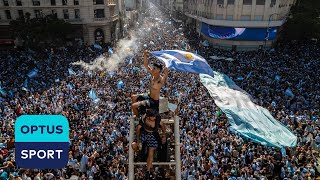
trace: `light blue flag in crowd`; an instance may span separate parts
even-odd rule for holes
[[[288,87],[285,92],[285,95],[290,97],[294,98],[295,96],[290,88],[291,87]]]
[[[113,49],[111,48],[109,48],[108,51],[109,54],[113,54]]]
[[[7,97],[7,92],[1,87],[0,88],[0,94],[5,97],[6,95]]]
[[[198,55],[192,53],[179,50],[166,50],[162,51],[155,51],[150,53],[153,55],[164,62],[168,68],[169,69],[177,71],[187,72],[198,73],[209,74],[207,75],[213,76],[213,71],[207,62],[204,58]]]
[[[154,45],[154,42],[152,41],[149,42],[151,43],[149,44]]]
[[[276,106],[276,102],[274,101],[273,100],[271,104],[274,108]]]
[[[144,47],[147,47],[147,44],[144,44]]]
[[[38,70],[39,69],[35,68],[34,69],[26,75],[30,78],[31,78],[35,77],[38,73]]]
[[[181,43],[182,47],[185,47],[185,41],[183,39]]]
[[[117,87],[119,91],[123,86],[124,84],[122,80],[121,80],[117,83]]]
[[[209,158],[213,164],[216,164],[217,162],[213,156],[209,156]]]
[[[95,50],[96,49],[102,50],[102,48],[99,44],[95,43],[94,46]]]
[[[25,79],[23,86],[23,87],[28,88],[28,79]]]
[[[161,40],[161,36],[160,37],[159,35],[158,40]]]
[[[247,76],[246,79],[250,78],[252,74],[252,71],[250,71]]]
[[[239,76],[238,75],[237,80],[241,81],[245,79],[241,76]]]
[[[132,64],[133,58],[132,56],[129,61],[129,64]]]
[[[206,40],[205,39],[202,43],[203,46],[208,47],[209,46],[209,42]]]
[[[76,74],[73,70],[72,68],[68,68],[68,71],[70,75],[76,75]]]
[[[273,117],[268,110],[260,106],[253,103],[249,95],[239,87],[227,76],[221,73],[214,71],[214,78],[204,74],[200,74],[200,79],[201,83],[205,86],[214,100],[216,105],[225,113],[232,128],[243,136],[250,139],[255,142],[264,145],[276,147],[295,147],[297,143],[297,137],[284,125]]]
[[[14,97],[14,94],[11,89],[9,92],[10,97]]]
[[[67,86],[69,91],[73,89],[73,87],[69,82]]]
[[[284,147],[281,147],[281,152],[283,157],[284,156],[285,158],[286,154],[286,151]]]
[[[92,88],[89,93],[89,98],[94,99],[92,100],[98,99],[98,98],[93,88]]]
[[[133,70],[136,71],[140,70],[140,68],[136,67],[134,67]]]
[[[302,80],[299,80],[299,82],[297,86],[296,84],[296,88],[299,89],[301,88],[303,84],[304,84],[306,83]]]
[[[278,75],[276,75],[275,78],[276,81],[280,81],[281,77]]]

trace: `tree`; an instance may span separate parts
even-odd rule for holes
[[[13,32],[15,37],[24,40],[25,45],[32,46],[37,46],[41,43],[44,43],[59,46],[64,45],[62,44],[66,39],[66,37],[72,35],[74,30],[71,24],[61,19],[57,19],[56,17],[50,15],[43,18],[36,18],[30,19],[28,17],[10,21],[10,27]]]
[[[283,29],[281,36],[282,40],[299,40],[315,38],[320,39],[320,1],[318,0],[298,0],[296,4],[292,6],[291,11],[286,23],[284,24]]]

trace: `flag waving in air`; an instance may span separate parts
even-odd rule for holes
[[[187,52],[179,50],[165,50],[161,51],[154,51],[150,53],[165,63],[168,68],[168,69],[178,71],[187,72],[198,73],[207,74],[213,77],[213,71],[205,59],[199,55],[189,52]]]
[[[249,138],[253,141],[265,145],[276,147],[295,147],[297,143],[297,137],[284,125],[279,121],[276,120],[267,109],[255,104],[247,93],[239,87],[227,76],[223,74],[218,72],[214,72],[214,78],[204,74],[200,74],[200,80],[202,84],[206,87],[209,93],[214,100],[215,104],[225,113],[232,128],[243,136]]]

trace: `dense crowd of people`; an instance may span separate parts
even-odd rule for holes
[[[320,158],[319,154],[320,138],[320,114],[319,110],[320,100],[320,44],[316,42],[289,42],[265,53],[256,51],[242,52],[232,52],[204,46],[196,32],[172,21],[153,6],[142,15],[141,23],[136,25],[138,51],[133,56],[132,63],[127,60],[123,61],[115,71],[101,70],[89,70],[80,66],[74,66],[70,64],[80,60],[88,63],[94,60],[102,51],[93,51],[86,48],[67,48],[48,50],[24,50],[10,49],[0,50],[0,85],[8,94],[0,94],[1,141],[0,146],[0,178],[5,179],[115,179],[123,180],[128,178],[129,119],[132,114],[130,93],[143,93],[148,91],[150,75],[142,68],[144,50],[179,49],[198,53],[207,59],[212,68],[229,76],[243,89],[251,94],[257,104],[267,108],[275,118],[279,120],[298,136],[297,148],[276,149],[251,142],[230,129],[227,118],[214,103],[206,89],[201,85],[198,74],[185,73],[170,71],[167,83],[161,91],[161,96],[167,97],[171,100],[177,100],[179,93],[182,97],[179,107],[181,148],[182,179],[283,179],[314,179],[320,175]],[[70,148],[68,166],[63,169],[22,169],[16,166],[14,158],[14,121],[22,114],[62,114],[70,121]],[[218,56],[231,57],[235,61],[213,60],[209,56]],[[88,97],[88,92],[93,88],[99,98],[97,102]],[[35,77],[30,78],[26,75],[36,67],[39,71]],[[292,90],[294,97],[286,96],[284,92],[288,87]],[[143,173],[139,171],[136,175],[136,179],[143,177]],[[122,79],[124,86],[119,89],[117,85]],[[72,68],[76,74],[68,74],[68,68]],[[237,79],[241,76],[247,78]]]

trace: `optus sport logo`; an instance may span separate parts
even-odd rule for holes
[[[15,158],[17,166],[21,168],[51,169],[62,168],[66,166],[68,162],[69,140],[69,125],[68,121],[64,116],[58,115],[23,115],[18,118],[15,123]]]

